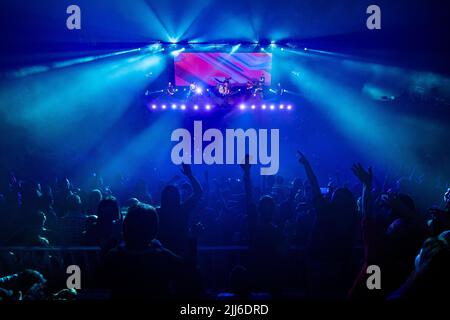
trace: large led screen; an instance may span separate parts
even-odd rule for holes
[[[264,74],[266,85],[270,85],[271,79],[272,57],[272,53],[219,53],[215,52],[213,53],[181,53],[174,58],[175,66],[175,82],[177,86],[186,86],[194,82],[202,82],[213,86],[227,78],[231,78],[231,83],[236,84],[244,84],[248,81],[259,81]]]

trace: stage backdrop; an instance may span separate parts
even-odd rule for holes
[[[266,85],[270,85],[271,80],[272,58],[272,53],[236,53],[232,54],[226,53],[182,53],[174,58],[175,68],[175,82],[177,86],[186,86],[193,82],[202,82],[211,85],[215,85],[218,83],[215,79],[223,81],[225,77],[232,77],[231,84],[244,84],[249,80],[258,81],[264,73]]]

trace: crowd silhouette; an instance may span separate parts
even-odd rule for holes
[[[181,172],[185,178],[177,177],[165,184],[148,184],[143,179],[128,187],[121,177],[108,187],[98,175],[93,176],[91,185],[85,188],[74,186],[67,177],[44,185],[31,180],[19,179],[12,172],[0,189],[0,300],[75,300],[81,298],[84,290],[68,289],[65,282],[67,261],[80,261],[82,250],[95,252],[96,257],[83,272],[83,281],[88,278],[90,291],[92,299],[173,299],[177,298],[212,299],[323,299],[377,301],[381,300],[445,298],[450,284],[449,266],[450,256],[450,189],[443,185],[420,193],[421,182],[411,177],[382,182],[372,169],[356,164],[350,169],[359,184],[354,186],[332,181],[322,188],[308,159],[298,152],[299,169],[303,167],[306,179],[295,178],[290,183],[281,177],[266,177],[261,185],[252,183],[252,170],[248,155],[241,166],[242,179],[219,178],[211,181],[207,171],[201,183],[195,178],[190,165],[182,165]],[[200,267],[199,247],[203,245],[212,248],[219,247],[231,250],[237,246],[241,249],[241,259],[234,259],[221,288],[212,288],[206,280],[217,276],[213,271]],[[382,272],[382,287],[375,290],[369,289],[367,267],[377,265]]]

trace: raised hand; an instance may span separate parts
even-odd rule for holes
[[[191,166],[188,164],[183,163],[182,166],[181,172],[186,176],[192,176],[192,173]]]
[[[244,163],[240,164],[240,166],[245,173],[248,173],[250,170],[251,165],[250,162],[250,157],[247,153],[245,156]]]
[[[297,152],[299,156],[298,160],[300,164],[305,165],[309,164],[308,163],[308,161],[304,155],[304,154],[299,151],[297,151]]]
[[[356,163],[358,164],[354,164],[351,169],[354,174],[364,185],[369,186],[372,184],[373,178],[372,168],[370,166],[367,171],[364,169],[360,163]]]

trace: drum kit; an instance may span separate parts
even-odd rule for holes
[[[231,82],[233,81],[231,77],[225,77],[221,79],[213,78],[215,80],[216,84],[214,88],[209,88],[204,92],[203,88],[196,81],[189,84],[188,88],[183,90],[188,92],[186,97],[189,103],[203,103],[205,99],[214,99],[216,105],[231,105],[242,100],[243,97],[247,99],[263,99],[264,83],[258,80],[248,80],[244,86],[238,85],[233,85]],[[174,96],[178,90],[170,83],[165,91],[168,96]]]

